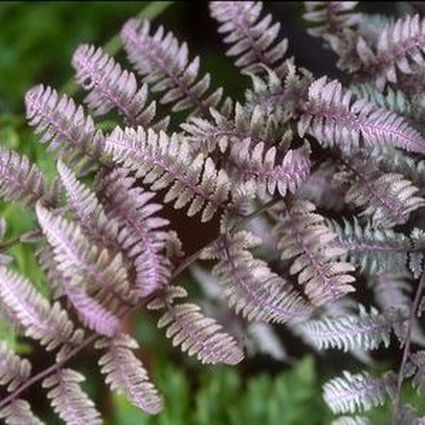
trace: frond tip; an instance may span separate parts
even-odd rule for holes
[[[162,398],[155,387],[150,381],[147,372],[138,358],[134,354],[132,350],[139,348],[137,342],[129,336],[123,334],[111,339],[98,341],[95,346],[99,349],[106,349],[107,351],[98,362],[101,367],[101,371],[106,377],[106,383],[110,385],[111,389],[126,396],[135,406],[150,414],[158,414],[162,409],[163,403]]]

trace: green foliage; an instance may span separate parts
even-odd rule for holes
[[[113,422],[122,425],[233,425],[259,425],[273,425],[277,424],[294,425],[302,424],[317,425],[329,424],[331,417],[321,398],[320,386],[312,356],[298,362],[292,370],[273,376],[262,374],[253,376],[245,381],[235,369],[214,367],[203,371],[196,383],[189,382],[186,373],[168,364],[157,365],[156,381],[164,393],[166,401],[163,413],[157,417],[149,417],[131,406],[121,397],[114,398],[115,417]]]

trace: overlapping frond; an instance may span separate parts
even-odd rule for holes
[[[14,389],[29,377],[31,372],[31,364],[27,359],[23,359],[14,353],[14,352],[4,341],[0,341],[0,385],[7,386],[7,391],[14,391]]]
[[[98,289],[105,289],[124,296],[126,295],[129,287],[127,272],[123,264],[122,254],[113,256],[108,250],[89,242],[82,232],[80,227],[77,223],[67,220],[59,215],[55,215],[37,203],[37,215],[40,225],[50,244],[53,247],[58,268],[64,276],[76,282],[81,282]]]
[[[412,247],[411,241],[404,234],[396,232],[391,229],[383,229],[374,227],[370,222],[362,225],[355,216],[353,221],[344,220],[342,225],[333,220],[328,220],[327,224],[338,236],[337,241],[340,246],[345,249],[345,258],[350,262],[359,266],[361,272],[371,275],[384,271],[389,272],[405,272],[408,259],[408,254]]]
[[[112,390],[125,395],[132,404],[150,414],[158,414],[162,409],[163,402],[162,398],[155,387],[150,381],[147,373],[141,362],[135,355],[133,350],[138,349],[138,345],[136,341],[127,335],[122,334],[112,339],[98,341],[95,346],[99,349],[107,349],[106,354],[103,355],[99,361],[101,368],[101,372],[106,376],[105,380]]]
[[[403,148],[408,151],[425,154],[425,139],[400,116],[388,110],[377,107],[361,98],[355,99],[352,92],[343,88],[337,80],[328,81],[327,77],[322,77],[312,83],[309,89],[308,100],[304,106],[304,111],[298,124],[298,130],[301,137],[306,133],[315,137],[323,146],[338,147],[341,151],[349,153],[363,146],[373,147],[380,144]]]
[[[391,23],[384,27],[376,43],[376,50],[372,49],[363,38],[360,38],[357,44],[357,51],[362,64],[363,69],[375,82],[379,89],[383,89],[387,81],[391,83],[397,83],[399,73],[408,74],[412,74],[422,70],[425,63],[423,55],[425,52],[425,20],[418,15],[408,15],[398,19],[395,23]]]
[[[69,319],[66,311],[62,309],[59,303],[50,304],[47,299],[38,292],[30,281],[12,271],[4,269],[0,269],[0,306],[6,310],[8,317],[12,319],[24,329],[25,335],[38,340],[50,351],[62,346],[64,350],[76,345],[81,341],[83,334],[81,330],[74,330],[74,325]]]
[[[317,37],[322,37],[332,35],[337,35],[344,32],[348,28],[357,25],[361,18],[361,14],[352,12],[358,4],[358,1],[305,1],[304,4],[307,12],[302,17],[316,26],[308,29],[307,32],[311,35]]]
[[[268,148],[261,142],[253,147],[250,139],[232,146],[229,158],[232,163],[233,173],[229,171],[229,173],[240,177],[244,182],[253,182],[256,186],[258,193],[263,197],[267,194],[273,195],[277,191],[283,198],[288,192],[295,193],[307,180],[310,173],[310,167],[309,148],[306,146],[296,149],[289,150],[284,156],[280,164],[278,163],[277,150],[275,146]]]
[[[298,282],[305,287],[305,293],[314,304],[319,305],[339,298],[345,294],[355,290],[351,284],[355,279],[349,273],[355,269],[351,264],[336,260],[346,251],[336,243],[337,235],[327,226],[324,218],[316,212],[314,204],[307,201],[297,200],[283,213],[275,232],[279,239],[278,248],[281,252],[281,258],[285,260],[294,259],[289,270],[291,274],[298,274]]]
[[[411,354],[410,359],[415,368],[413,380],[413,384],[420,392],[425,392],[425,351],[418,351]]]
[[[77,105],[74,100],[66,95],[60,96],[54,89],[41,85],[37,85],[28,91],[25,96],[26,112],[30,126],[34,128],[35,133],[41,135],[41,142],[50,144],[49,148],[57,153],[59,157],[65,156],[74,160],[87,157],[94,161],[98,160],[100,156],[100,147],[104,137],[101,131],[96,129],[95,125],[91,117],[85,115],[82,107]]]
[[[34,415],[28,402],[20,399],[16,399],[0,411],[0,419],[4,419],[6,425],[44,425],[42,421],[41,421]]]
[[[319,350],[334,348],[344,351],[354,350],[355,349],[372,350],[376,349],[382,344],[387,348],[389,344],[392,327],[394,320],[404,320],[399,316],[392,317],[382,314],[376,309],[372,307],[368,313],[363,305],[359,305],[359,311],[358,315],[351,315],[336,317],[325,317],[321,319],[309,320],[299,325],[302,333],[311,341],[316,345]]]
[[[309,315],[311,308],[300,295],[295,292],[291,285],[278,275],[270,270],[266,263],[252,255],[249,249],[259,245],[261,241],[248,232],[242,231],[233,234],[223,234],[218,243],[204,251],[203,258],[218,258],[218,263],[213,269],[213,273],[223,286],[224,294],[228,301],[229,306],[249,320],[265,321],[282,323],[295,318],[304,317]]]
[[[373,223],[376,227],[392,227],[398,224],[403,224],[408,221],[411,212],[423,207],[425,204],[424,198],[417,196],[418,188],[400,174],[389,173],[373,176],[362,174],[358,174],[358,181],[353,184],[346,193],[345,198],[346,202],[351,203],[362,209],[361,215],[365,215],[370,216]]]
[[[207,96],[210,85],[210,75],[206,74],[199,79],[199,73],[200,61],[198,56],[190,62],[187,44],[178,41],[172,32],[166,32],[161,25],[152,35],[150,21],[131,18],[124,26],[121,32],[121,37],[129,60],[134,66],[145,82],[152,85],[152,92],[165,92],[160,101],[161,104],[174,103],[173,112],[193,108],[206,116],[210,107],[216,107],[220,102],[222,95],[221,87]]]
[[[158,322],[158,328],[166,328],[166,336],[172,340],[174,346],[180,345],[183,352],[187,352],[189,356],[196,355],[197,359],[203,363],[208,364],[225,363],[233,366],[243,360],[244,354],[233,337],[222,330],[222,326],[215,320],[207,317],[201,312],[201,308],[197,304],[188,303],[174,304],[174,298],[180,298],[187,295],[186,291],[182,288],[172,288],[171,293],[151,303],[149,307],[152,309],[164,309],[165,313],[161,317]]]
[[[148,99],[148,88],[146,84],[139,89],[135,75],[131,72],[122,69],[120,65],[100,48],[87,44],[83,44],[78,47],[73,56],[72,63],[76,71],[76,81],[86,90],[90,91],[84,102],[93,110],[95,115],[104,115],[113,109],[117,109],[120,114],[133,126],[140,125],[146,127],[150,125],[155,129],[167,129],[169,117],[155,124],[156,102],[147,103]]]
[[[166,286],[169,282],[171,265],[165,254],[165,250],[169,235],[164,228],[169,222],[156,214],[163,208],[160,204],[151,201],[155,194],[144,190],[136,185],[136,179],[123,169],[118,169],[103,178],[102,183],[103,195],[108,207],[107,213],[109,218],[117,221],[119,228],[117,239],[129,257],[133,260],[136,273],[135,285],[139,292],[141,297],[147,296],[157,290]]]
[[[393,372],[389,372],[380,378],[375,378],[371,376],[366,372],[355,374],[345,371],[343,375],[327,382],[324,386],[324,400],[335,414],[342,413],[353,413],[360,411],[368,410],[375,406],[380,406],[384,403],[386,396],[392,397],[395,393],[397,377]]]
[[[156,133],[151,130],[146,131],[140,127],[136,130],[116,128],[106,140],[105,145],[106,152],[112,154],[113,160],[136,172],[138,177],[144,177],[144,182],[151,185],[151,190],[158,191],[171,186],[164,198],[164,202],[170,202],[175,200],[174,207],[178,209],[190,204],[187,216],[192,216],[202,210],[202,222],[210,220],[217,209],[223,208],[228,197],[229,183],[226,173],[222,170],[217,170],[211,158],[205,158],[202,153],[193,158],[190,153],[190,148],[187,142],[176,135],[169,137],[164,132]]]
[[[49,377],[44,380],[42,384],[44,388],[48,388],[47,397],[51,400],[51,404],[54,410],[66,425],[101,425],[103,422],[93,403],[82,389],[80,385],[85,379],[83,375],[71,369],[61,369]]]
[[[263,1],[210,1],[210,8],[211,15],[220,25],[218,31],[224,35],[223,42],[232,46],[225,52],[229,56],[235,58],[235,65],[246,73],[263,73],[266,67],[273,70],[279,74],[281,63],[287,51],[288,43],[287,38],[279,39],[281,23],[273,23],[271,14],[261,17],[263,5]]]
[[[36,165],[30,163],[26,157],[18,154],[17,152],[0,147],[0,195],[4,200],[12,202],[18,201],[28,205],[32,204],[46,195],[46,185],[44,177],[42,173]]]

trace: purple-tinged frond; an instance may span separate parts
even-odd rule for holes
[[[235,65],[246,73],[263,73],[266,67],[273,70],[279,74],[281,63],[287,51],[288,43],[286,38],[279,40],[280,23],[273,23],[271,14],[261,17],[263,2],[259,1],[210,1],[210,11],[211,15],[219,24],[218,32],[224,34],[223,40],[225,44],[229,44],[230,48],[226,52],[227,56],[235,57]]]
[[[192,216],[202,210],[202,222],[209,221],[217,210],[225,206],[228,196],[230,183],[226,174],[223,170],[217,170],[211,158],[205,158],[201,153],[194,158],[190,153],[190,148],[186,140],[175,134],[169,138],[164,132],[156,133],[151,130],[146,131],[140,127],[136,130],[127,128],[124,131],[118,127],[105,139],[105,149],[107,153],[111,154],[114,161],[131,170],[136,172],[137,177],[143,177],[145,183],[150,184],[151,190],[158,191],[170,187],[164,198],[165,203],[173,201],[176,209],[182,208],[190,204],[187,215]]]
[[[337,147],[342,151],[348,153],[358,150],[361,146],[374,147],[381,144],[402,148],[410,152],[425,153],[425,139],[400,116],[391,111],[377,107],[373,104],[361,98],[356,99],[352,92],[343,88],[337,80],[327,81],[327,77],[322,77],[311,84],[308,96],[308,100],[304,106],[302,115],[298,125],[298,131],[301,137],[306,133],[315,137],[324,147]]]
[[[79,284],[75,284],[71,283],[65,285],[65,292],[67,297],[77,312],[79,319],[85,326],[101,335],[112,337],[119,332],[120,326],[120,321],[115,315],[99,302],[88,294],[83,288],[79,287]]]
[[[85,103],[94,111],[95,115],[104,115],[115,108],[127,121],[130,125],[135,126],[151,127],[158,130],[166,130],[169,117],[153,125],[156,112],[156,102],[147,103],[148,97],[148,88],[146,84],[139,88],[134,74],[122,69],[119,63],[101,49],[91,45],[83,44],[78,47],[72,58],[72,64],[76,71],[76,82],[90,92],[85,99]]]
[[[152,92],[165,92],[160,101],[161,104],[174,103],[173,111],[178,111],[190,108],[195,108],[195,112],[199,112],[204,115],[208,114],[209,108],[216,108],[222,97],[222,88],[218,89],[208,96],[206,94],[210,86],[210,75],[206,74],[200,79],[198,78],[200,61],[198,56],[191,62],[189,58],[187,43],[180,43],[171,32],[166,33],[162,25],[152,34],[150,34],[150,22],[145,20],[131,19],[124,26],[121,32],[121,38],[129,60],[134,66],[145,82],[152,85]]]
[[[136,272],[136,287],[141,297],[148,296],[158,289],[163,288],[169,283],[171,269],[171,265],[165,254],[165,247],[169,234],[161,228],[168,225],[169,221],[157,216],[157,212],[161,210],[162,206],[150,200],[156,195],[136,186],[136,179],[123,169],[118,169],[103,178],[102,183],[103,194],[107,210],[108,217],[115,220],[119,225],[117,239],[129,257],[133,259]]]
[[[244,355],[237,342],[233,337],[222,330],[222,326],[215,320],[204,316],[201,309],[198,305],[188,303],[174,304],[173,299],[184,296],[186,291],[181,288],[171,288],[170,293],[158,298],[147,306],[151,309],[164,309],[165,312],[158,322],[158,328],[167,328],[166,333],[166,337],[172,339],[174,346],[181,345],[182,352],[187,352],[189,356],[196,355],[197,359],[203,363],[208,364],[222,363],[232,365],[238,364],[243,359]]]
[[[28,402],[20,399],[15,399],[13,401],[0,411],[0,419],[4,419],[6,425],[43,425],[45,424],[41,421],[34,415]]]
[[[40,341],[49,351],[55,349],[60,346],[68,347],[73,346],[81,341],[83,335],[80,330],[74,331],[74,327],[65,310],[61,308],[59,303],[56,303],[51,306],[46,298],[43,297],[35,288],[32,283],[25,278],[3,268],[0,271],[0,307],[5,309],[9,318],[24,329],[25,335]]]
[[[4,341],[0,341],[0,385],[7,386],[7,390],[10,392],[14,391],[20,384],[28,379],[31,373],[31,364],[27,359],[23,359],[18,356],[14,352]]]
[[[93,402],[82,389],[80,385],[85,379],[83,375],[71,369],[60,369],[51,376],[45,379],[42,384],[44,388],[49,388],[47,396],[50,400],[52,407],[59,417],[68,425],[102,425],[103,421],[101,420],[99,412],[97,411]]]
[[[82,232],[80,226],[76,223],[67,220],[59,215],[55,215],[43,207],[38,203],[36,210],[39,223],[49,243],[53,247],[55,254],[55,260],[61,273],[66,277],[73,279],[77,278],[82,279],[88,283],[91,287],[98,289],[105,289],[121,296],[126,297],[128,291],[129,285],[127,277],[127,271],[123,263],[122,255],[118,254],[114,256],[109,252],[101,247],[89,242]]]
[[[74,100],[66,95],[60,97],[56,91],[50,87],[45,87],[42,85],[38,85],[27,91],[25,96],[26,114],[29,125],[35,129],[35,133],[41,135],[41,142],[50,144],[49,148],[57,153],[58,157],[65,157],[70,158],[74,161],[83,158],[89,158],[93,161],[98,161],[100,156],[100,149],[103,139],[103,135],[101,131],[97,130],[91,117],[85,115],[82,107],[75,104]]]
[[[218,263],[213,269],[213,273],[223,287],[223,293],[228,302],[229,306],[234,308],[237,313],[241,313],[246,319],[251,320],[282,323],[294,318],[305,317],[311,313],[311,306],[306,303],[304,299],[293,290],[292,286],[276,273],[272,272],[265,262],[254,257],[248,249],[259,244],[259,240],[246,232],[239,232],[232,235],[223,235],[218,243],[204,251],[202,258],[211,259],[218,259]]]
[[[106,340],[102,340],[96,343],[96,348],[107,350],[98,362],[101,367],[101,372],[106,376],[105,380],[112,390],[125,396],[135,406],[149,414],[153,415],[157,414],[162,410],[163,404],[162,398],[155,387],[151,382],[147,373],[142,363],[135,355],[133,350],[138,349],[138,345],[136,341],[127,335],[122,334],[112,339]]]
[[[349,263],[336,260],[346,252],[336,242],[337,235],[327,226],[323,217],[315,211],[315,206],[307,201],[297,200],[287,211],[283,212],[275,231],[279,239],[278,248],[281,252],[281,259],[286,260],[293,260],[289,270],[291,274],[298,274],[298,283],[305,286],[305,293],[315,305],[320,305],[337,299],[350,292],[355,290],[351,284],[355,281],[354,277],[348,273],[354,271],[354,267]]]
[[[376,406],[383,406],[386,396],[393,397],[395,393],[396,389],[397,376],[392,372],[388,373],[381,378],[373,378],[366,372],[355,374],[345,371],[342,377],[335,378],[327,382],[324,386],[324,399],[334,414],[343,413],[354,413],[357,411],[364,411]]]

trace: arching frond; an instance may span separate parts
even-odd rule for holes
[[[211,15],[220,25],[218,32],[225,34],[223,39],[224,43],[232,45],[225,53],[231,57],[235,57],[235,65],[244,72],[256,73],[260,73],[264,71],[265,67],[272,69],[279,73],[281,63],[287,51],[288,43],[286,38],[279,40],[280,23],[272,23],[272,18],[271,13],[261,18],[261,13],[263,6],[263,1],[210,1],[210,8]]]
[[[345,294],[355,290],[351,284],[355,279],[349,273],[355,269],[351,264],[336,260],[346,251],[335,242],[337,235],[326,224],[325,219],[315,211],[315,206],[311,202],[298,200],[287,210],[283,213],[279,223],[274,232],[279,237],[278,248],[281,252],[281,258],[285,260],[294,259],[289,270],[291,274],[298,274],[298,282],[305,287],[306,294],[314,304],[319,305],[337,299]]]
[[[241,177],[243,181],[247,181],[255,183],[258,193],[263,197],[267,194],[273,195],[277,191],[283,197],[289,192],[294,193],[305,183],[310,173],[310,166],[309,149],[307,145],[300,148],[288,151],[283,158],[281,164],[277,163],[277,150],[275,146],[268,148],[262,142],[254,146],[251,145],[251,141],[249,140],[233,145],[230,153],[229,158],[232,163],[233,173],[228,173]]]
[[[145,82],[152,85],[152,92],[165,92],[160,101],[161,104],[174,103],[173,112],[193,108],[206,116],[210,107],[216,107],[222,98],[222,88],[218,89],[208,96],[206,94],[210,86],[210,75],[206,74],[200,79],[198,79],[200,63],[199,56],[190,62],[187,43],[180,43],[171,32],[166,32],[161,25],[154,33],[150,35],[151,25],[149,21],[137,19],[131,19],[124,26],[121,32],[121,37],[129,60],[134,66]]]
[[[412,247],[411,241],[404,234],[396,232],[391,229],[382,229],[374,227],[369,222],[362,226],[355,216],[353,221],[344,220],[342,225],[333,220],[328,220],[327,225],[338,235],[337,242],[345,251],[345,258],[350,262],[359,266],[360,271],[372,276],[378,272],[402,272],[406,271],[407,261],[407,256]]]
[[[74,330],[74,326],[68,317],[66,311],[61,308],[59,303],[54,303],[52,307],[46,298],[41,295],[35,288],[32,283],[25,278],[3,268],[0,271],[0,307],[7,311],[8,316],[24,329],[25,335],[38,340],[50,351],[62,346],[64,347],[59,356],[59,357],[68,349],[73,347],[82,340],[83,334],[81,330]]]
[[[197,359],[203,363],[209,364],[222,363],[233,365],[237,364],[243,359],[244,355],[234,338],[222,330],[222,326],[215,320],[204,316],[199,306],[191,303],[174,304],[173,299],[178,296],[179,298],[185,295],[185,291],[180,288],[178,294],[174,294],[174,288],[171,293],[150,304],[151,309],[163,308],[165,312],[159,320],[158,325],[159,328],[167,328],[166,333],[167,338],[172,339],[174,346],[180,345],[183,352],[187,352],[189,356],[196,355]]]
[[[408,151],[425,154],[425,139],[401,117],[388,110],[377,107],[361,98],[355,99],[352,92],[343,88],[339,81],[333,80],[328,82],[327,77],[322,77],[312,83],[309,89],[308,100],[304,107],[304,111],[298,124],[298,130],[301,137],[306,133],[311,134],[324,146],[337,147],[343,151],[348,153],[362,146],[374,147],[379,144],[383,144],[402,148]]]
[[[42,173],[37,166],[30,163],[26,157],[19,155],[16,151],[0,148],[0,197],[7,201],[13,202],[18,201],[28,205],[32,204],[46,195],[46,185],[44,177]]]
[[[18,356],[14,352],[4,341],[0,341],[0,385],[7,386],[7,391],[13,391],[24,381],[29,378],[31,371],[31,364],[27,359],[23,359]]]
[[[112,390],[122,394],[126,396],[132,404],[150,414],[158,414],[162,409],[163,402],[162,398],[155,387],[150,381],[147,373],[141,362],[132,351],[138,348],[137,341],[124,334],[109,340],[103,340],[96,343],[96,348],[101,349],[107,349],[106,354],[103,355],[99,361],[101,368],[101,372],[106,376],[105,380]]]
[[[171,265],[165,254],[166,246],[169,239],[169,235],[164,228],[169,222],[157,215],[163,206],[151,201],[155,194],[144,190],[136,185],[136,179],[129,174],[126,170],[118,169],[103,178],[102,183],[103,195],[108,208],[107,213],[109,218],[117,221],[119,228],[117,239],[129,257],[133,259],[136,272],[135,284],[142,298],[169,284]]]
[[[273,322],[281,323],[295,318],[308,316],[312,308],[293,289],[291,285],[278,275],[272,272],[265,262],[254,257],[248,249],[259,245],[261,241],[249,233],[243,231],[233,234],[223,234],[218,243],[214,246],[205,250],[202,257],[209,259],[219,259],[212,272],[223,286],[225,299],[226,297],[230,306],[249,320]]]
[[[67,277],[76,281],[81,281],[97,289],[106,289],[125,297],[129,287],[126,270],[123,264],[121,253],[112,257],[108,251],[102,248],[89,242],[82,232],[80,226],[76,223],[67,220],[59,215],[55,215],[43,207],[39,203],[36,209],[39,222],[42,229],[55,253],[55,260],[58,265],[58,269]]]
[[[66,425],[100,425],[103,423],[93,403],[82,389],[79,384],[85,380],[83,375],[71,369],[63,369],[58,371],[51,376],[45,379],[42,384],[44,388],[48,388],[47,397],[51,400],[51,404],[54,410]]]
[[[304,4],[307,12],[302,17],[316,26],[312,27],[307,30],[310,35],[317,37],[322,37],[332,35],[338,35],[344,32],[348,28],[357,25],[361,18],[361,14],[352,12],[359,2],[357,1],[305,1]]]
[[[405,179],[403,175],[391,173],[374,175],[359,173],[357,181],[350,187],[345,196],[346,202],[351,203],[363,209],[360,215],[366,215],[371,217],[372,221],[376,227],[392,227],[398,224],[403,224],[408,221],[411,212],[419,208],[425,207],[425,202],[424,198],[417,196],[418,188],[413,185],[409,180]]]
[[[90,91],[85,100],[88,106],[94,110],[95,115],[104,115],[115,108],[133,126],[140,125],[144,127],[151,126],[155,129],[167,129],[169,117],[153,125],[156,112],[156,103],[152,102],[147,105],[148,95],[148,87],[144,84],[139,90],[135,75],[121,68],[120,64],[100,48],[87,44],[83,44],[78,47],[73,56],[72,63],[76,71],[76,81],[86,90]]]
[[[165,202],[175,201],[174,208],[182,208],[189,204],[191,205],[187,213],[190,217],[202,210],[202,222],[210,220],[217,209],[224,207],[229,192],[229,183],[226,173],[222,170],[217,171],[211,158],[205,158],[201,153],[194,158],[190,154],[190,148],[186,141],[174,135],[170,138],[164,132],[156,133],[151,130],[146,131],[140,127],[136,130],[128,129],[124,131],[117,127],[105,141],[106,152],[110,153],[115,161],[136,172],[138,177],[144,177],[144,181],[151,185],[152,190],[157,191],[171,186],[164,199]]]
[[[6,425],[44,425],[42,421],[41,421],[34,415],[28,402],[20,399],[16,399],[0,411],[0,419],[4,419]]]
[[[398,73],[408,74],[412,74],[424,68],[424,60],[423,55],[425,52],[425,29],[424,20],[417,14],[415,15],[408,15],[399,19],[394,23],[389,24],[384,28],[380,34],[376,44],[376,50],[372,49],[363,38],[360,38],[357,45],[357,51],[362,64],[362,68],[375,82],[379,89],[383,89],[387,81],[392,83],[396,83],[398,78]]]
[[[375,406],[381,406],[384,402],[387,395],[391,397],[395,394],[397,376],[393,372],[389,372],[381,378],[376,378],[372,377],[366,372],[354,374],[344,370],[342,377],[338,377],[331,380],[326,383],[323,388],[324,392],[323,394],[325,401],[334,413],[353,413],[360,411],[368,410]]]
[[[371,421],[368,418],[359,416],[344,416],[337,419],[332,422],[332,425],[372,425]]]
[[[55,89],[41,85],[37,85],[28,91],[25,96],[26,112],[29,123],[41,137],[41,143],[50,143],[49,148],[57,153],[59,157],[65,156],[74,160],[87,156],[93,161],[98,161],[100,154],[100,149],[103,139],[103,135],[101,131],[97,130],[91,117],[85,115],[82,107],[75,104],[74,100],[65,95],[60,97]]]
[[[326,317],[316,320],[309,320],[299,325],[301,332],[316,345],[319,350],[335,348],[345,351],[356,349],[362,349],[367,351],[377,349],[381,343],[387,348],[390,342],[390,336],[394,320],[406,321],[406,318],[398,317],[390,317],[379,313],[379,311],[372,307],[369,314],[363,305],[359,305],[359,314],[336,317]]]

